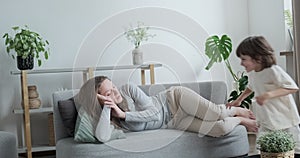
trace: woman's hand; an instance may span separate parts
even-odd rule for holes
[[[104,101],[105,102],[107,98],[105,96],[98,94],[97,93],[97,98],[100,105],[104,105]]]
[[[109,96],[105,96],[98,94],[97,93],[97,98],[100,104],[103,105],[107,105],[110,109],[111,107],[111,110],[112,116],[123,119],[125,119],[125,112],[122,111],[114,102]]]
[[[123,119],[125,119],[125,115],[126,117],[125,113],[126,112],[124,112],[115,104],[111,105],[108,106],[112,109],[111,113],[112,111],[112,116]]]

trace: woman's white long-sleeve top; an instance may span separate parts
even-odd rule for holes
[[[166,95],[165,91],[162,92],[154,96],[149,96],[144,93],[141,89],[134,84],[127,84],[118,89],[119,90],[124,100],[121,104],[125,104],[128,106],[118,105],[121,107],[128,107],[128,110],[126,110],[125,115],[126,115],[125,120],[120,120],[120,123],[123,128],[132,131],[139,131],[152,129],[165,128],[167,123],[169,120],[169,112],[167,106]],[[110,123],[110,113],[104,108],[101,114],[95,133],[96,137],[101,141],[104,142],[110,139],[110,137],[113,133],[113,129]]]

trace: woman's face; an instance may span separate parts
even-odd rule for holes
[[[257,71],[261,71],[261,67],[262,67],[260,63],[257,62],[249,56],[247,55],[241,55],[240,57],[241,61],[241,65],[244,67],[247,72],[253,71],[253,70]]]
[[[120,93],[117,88],[110,80],[106,79],[101,83],[101,85],[98,90],[98,92],[99,94],[104,96],[109,97],[117,104],[121,103],[123,99],[121,95],[120,94]]]

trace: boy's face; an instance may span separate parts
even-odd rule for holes
[[[247,55],[241,55],[240,57],[241,61],[241,65],[244,67],[247,72],[249,72],[253,70],[258,71],[262,70],[261,69],[261,64],[258,63],[253,59],[251,57]]]

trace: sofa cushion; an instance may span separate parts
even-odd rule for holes
[[[16,135],[10,132],[4,131],[0,131],[0,157],[3,158],[18,158],[17,145],[17,139]]]
[[[90,119],[86,113],[82,113],[82,114],[77,116],[76,124],[75,127],[74,140],[78,142],[97,142],[97,138],[94,136],[93,127]],[[81,111],[80,109],[79,111]]]
[[[93,127],[90,119],[86,112],[81,108],[77,117],[75,128],[74,139],[77,142],[92,143],[96,143],[100,141],[94,136],[94,134]],[[110,128],[112,132],[109,140],[120,139],[126,138],[126,137],[122,129],[115,128],[113,125],[110,125]]]
[[[73,137],[74,136],[75,124],[76,124],[77,112],[74,102],[74,98],[73,97],[66,100],[64,100],[58,101],[58,107],[63,123],[63,124],[66,128],[68,135]]]
[[[126,133],[126,139],[120,139],[101,144],[89,143],[80,143],[76,142],[71,138],[65,138],[58,141],[56,145],[56,158],[65,158],[69,157],[76,158],[82,158],[86,157],[91,158],[142,158],[166,157],[175,158],[221,158],[238,157],[243,158],[247,155],[249,148],[247,133],[246,128],[240,125],[227,135],[218,138],[200,135],[196,133],[179,131],[180,130],[167,129],[149,130],[138,132],[130,132]]]

